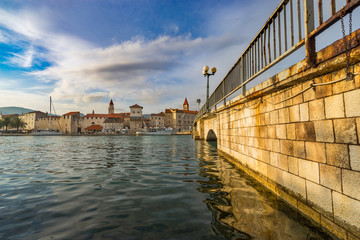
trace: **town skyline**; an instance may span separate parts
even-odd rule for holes
[[[226,1],[220,3],[216,1],[179,2],[175,1],[108,1],[101,4],[93,0],[85,5],[82,1],[63,1],[59,2],[39,1],[4,1],[0,3],[0,81],[2,87],[0,91],[0,106],[18,106],[43,110],[47,109],[48,97],[52,95],[58,113],[64,113],[74,109],[84,112],[94,109],[98,113],[111,98],[117,102],[121,111],[126,111],[127,107],[136,102],[141,105],[147,105],[148,112],[159,112],[163,109],[171,106],[180,108],[184,97],[189,98],[189,104],[195,107],[197,98],[205,103],[206,80],[201,73],[204,65],[215,66],[218,70],[210,83],[210,90],[214,89],[223,78],[246,45],[280,1],[272,2],[262,0],[250,1]],[[247,16],[245,12],[253,12],[252,16]],[[259,4],[265,7],[257,9]]]

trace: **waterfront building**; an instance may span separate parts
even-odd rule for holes
[[[163,112],[156,114],[151,114],[149,121],[149,126],[147,127],[158,128],[165,128],[165,113]]]
[[[124,128],[124,119],[118,118],[109,118],[104,121],[104,130],[103,128],[104,133],[121,133],[123,128]]]
[[[76,134],[81,133],[80,116],[80,112],[70,112],[63,115],[62,116],[59,121],[61,129],[61,132],[64,134]]]
[[[34,111],[32,112],[26,113],[19,116],[19,117],[22,121],[26,123],[26,125],[24,129],[28,131],[35,131],[41,129],[42,129],[43,121],[40,124],[39,119],[46,119],[48,116],[48,114],[40,111]],[[46,129],[50,128],[49,127],[49,121],[47,121]]]
[[[130,109],[130,130],[131,132],[135,132],[141,129],[143,129],[144,125],[144,119],[142,113],[142,111],[143,107],[137,104],[136,104],[129,107]]]
[[[193,128],[193,124],[195,117],[195,115],[199,112],[189,110],[189,105],[186,97],[183,105],[183,109],[174,109],[170,108],[165,110],[165,125],[166,127],[170,127],[177,131],[178,132],[191,132]]]

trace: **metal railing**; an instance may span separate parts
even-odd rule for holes
[[[234,65],[216,88],[208,100],[203,106],[195,117],[195,121],[201,117],[218,104],[222,102],[226,103],[226,98],[241,89],[241,93],[245,96],[246,90],[246,85],[255,78],[304,45],[305,49],[306,60],[309,65],[313,67],[316,65],[316,60],[315,37],[339,20],[341,17],[350,12],[360,5],[360,0],[346,0],[346,3],[337,12],[336,0],[327,0],[323,2],[322,0],[283,0],[272,14],[258,33],[254,38]],[[324,21],[324,8],[330,11],[328,20]],[[318,21],[315,21],[315,15],[318,15]],[[317,1],[317,6],[313,3]],[[317,8],[317,13],[314,12]]]

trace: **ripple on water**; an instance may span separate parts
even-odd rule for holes
[[[127,136],[108,136],[88,137],[63,136],[59,137],[14,137],[0,138],[0,211],[0,239],[193,239],[305,239],[309,236],[313,239],[328,239],[328,237],[295,214],[275,197],[268,193],[222,158],[218,156],[216,148],[205,142],[194,142],[190,136],[143,137]]]

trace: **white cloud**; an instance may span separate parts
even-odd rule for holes
[[[31,67],[36,58],[45,59],[53,64],[48,68],[31,72],[30,74],[45,82],[56,81],[52,91],[44,94],[51,95],[57,100],[62,112],[80,110],[84,112],[90,112],[93,108],[97,112],[106,112],[107,105],[102,102],[109,98],[114,98],[115,104],[121,109],[128,109],[129,104],[137,103],[144,106],[144,112],[158,112],[170,107],[182,107],[184,96],[188,98],[194,109],[197,107],[195,102],[197,98],[204,98],[206,82],[201,73],[203,65],[216,66],[218,70],[217,74],[211,78],[211,89],[215,88],[217,84],[235,62],[248,40],[242,36],[247,34],[240,29],[246,31],[251,28],[252,24],[245,25],[237,20],[239,13],[236,9],[227,8],[212,19],[209,25],[211,29],[217,29],[212,36],[205,38],[192,38],[190,34],[186,35],[173,37],[163,35],[151,40],[138,37],[124,42],[101,48],[85,40],[72,35],[59,32],[52,28],[50,14],[41,15],[25,10],[11,12],[0,9],[0,25],[15,33],[18,41],[25,41],[31,44],[23,54],[15,54],[11,61],[23,67]],[[170,24],[169,29],[174,35],[179,31],[178,26]],[[5,36],[0,34],[0,39],[8,40]],[[39,47],[47,51],[38,52]],[[23,105],[23,102],[17,101],[18,105]],[[225,17],[221,14],[226,12]]]

